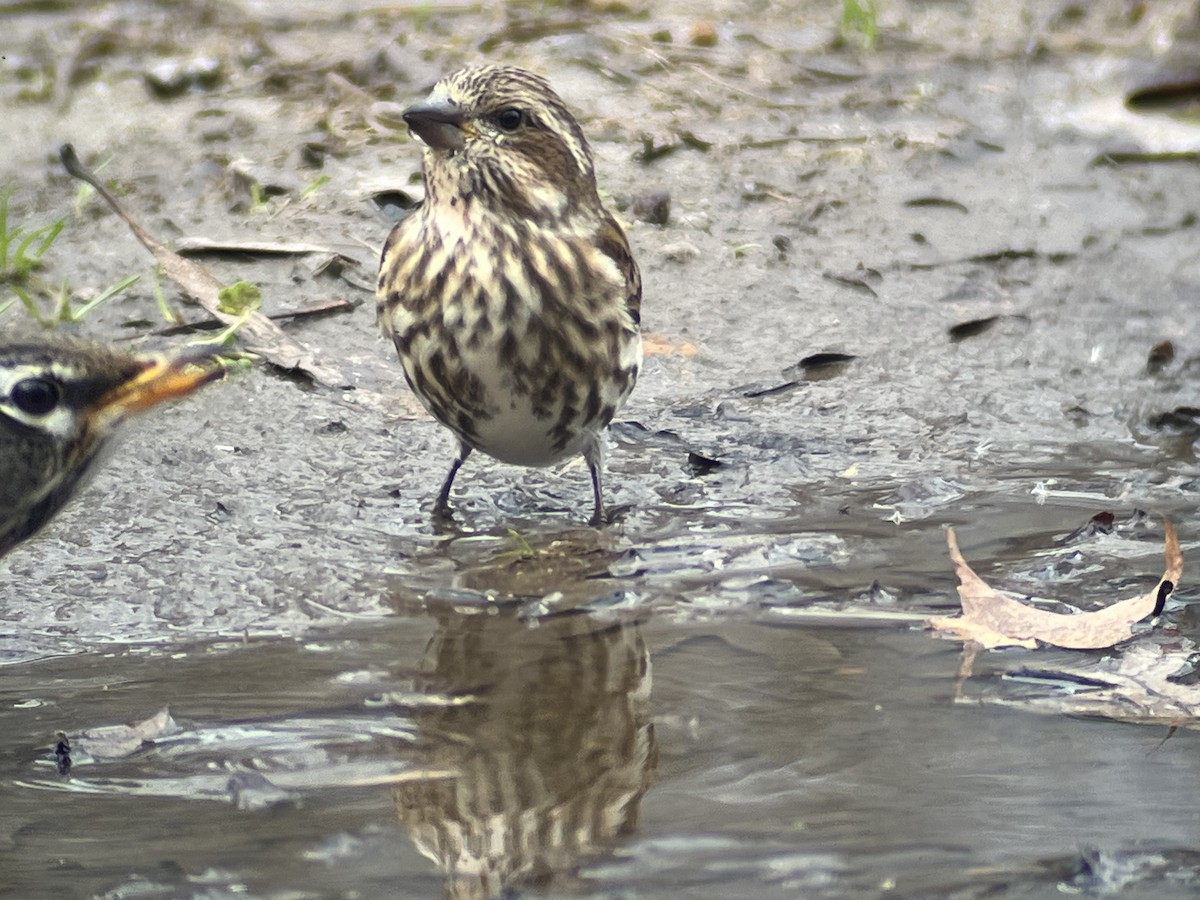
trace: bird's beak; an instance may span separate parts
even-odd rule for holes
[[[211,351],[173,355],[148,355],[137,359],[143,366],[130,377],[102,395],[93,407],[93,414],[111,422],[115,422],[172,399],[182,397],[223,376],[225,369]]]
[[[463,129],[464,117],[461,109],[448,101],[428,100],[408,108],[403,114],[403,119],[412,131],[424,142],[433,149],[454,152],[462,150],[464,146],[464,134]]]

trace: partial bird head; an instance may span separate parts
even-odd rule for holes
[[[181,397],[218,378],[225,372],[210,351],[172,356],[129,353],[104,345],[50,333],[0,337],[0,492],[0,556],[44,526],[74,494],[112,432],[126,418],[170,399]]]
[[[520,67],[486,66],[462,69],[439,80],[425,101],[408,108],[402,116],[412,132],[427,145],[424,164],[428,202],[451,205],[479,201],[494,209],[546,224],[561,221],[578,213],[593,214],[599,207],[592,155],[580,125],[545,79]]]

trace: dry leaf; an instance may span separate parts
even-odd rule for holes
[[[963,616],[931,618],[927,625],[947,635],[975,641],[987,648],[1006,646],[1034,647],[1040,642],[1071,649],[1096,649],[1110,647],[1131,637],[1133,624],[1161,610],[1162,604],[1177,585],[1182,572],[1183,562],[1175,529],[1169,521],[1164,520],[1166,569],[1159,583],[1149,592],[1097,611],[1074,614],[1061,614],[1034,608],[994,590],[973,571],[961,555],[953,529],[946,529],[951,558],[960,581],[958,589],[963,609]]]
[[[66,144],[60,148],[60,156],[65,167],[71,175],[90,184],[128,226],[140,242],[149,250],[166,273],[184,292],[217,319],[227,325],[242,322],[238,332],[248,338],[246,348],[262,356],[281,369],[306,373],[316,381],[332,387],[346,387],[351,383],[337,368],[317,360],[312,351],[287,335],[273,322],[257,311],[244,318],[221,311],[219,293],[223,286],[208,269],[173,252],[150,235],[121,205],[99,180],[79,160],[72,145]]]

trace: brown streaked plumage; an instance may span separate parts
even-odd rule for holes
[[[544,79],[520,68],[488,66],[461,70],[439,81],[427,99],[405,111],[405,121],[424,144],[425,197],[419,208],[395,227],[383,247],[377,297],[379,327],[393,340],[410,386],[433,415],[458,437],[460,451],[439,493],[434,514],[445,515],[456,472],[475,448],[508,463],[540,467],[583,453],[593,484],[593,524],[604,521],[601,479],[605,430],[633,388],[641,363],[640,313],[641,281],[623,230],[599,200],[590,149],[577,121]]]
[[[0,338],[0,473],[0,556],[41,529],[74,495],[117,426],[128,417],[170,399],[188,394],[224,373],[210,351],[172,356],[128,353],[106,345],[50,334],[27,334]]]

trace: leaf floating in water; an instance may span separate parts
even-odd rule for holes
[[[963,610],[962,616],[930,618],[926,624],[943,635],[976,642],[988,649],[1006,646],[1036,647],[1039,642],[1070,649],[1098,649],[1111,647],[1133,636],[1132,626],[1140,620],[1161,613],[1165,600],[1180,582],[1183,560],[1175,530],[1170,521],[1164,520],[1166,568],[1160,581],[1151,591],[1100,610],[1071,615],[1050,612],[1026,605],[993,589],[972,570],[960,553],[953,529],[946,530],[951,558],[960,581],[958,589]]]
[[[70,749],[87,754],[97,759],[116,759],[131,755],[158,738],[178,732],[179,728],[165,707],[149,719],[134,724],[98,727],[72,736],[69,744],[61,740],[59,744],[65,744]]]

